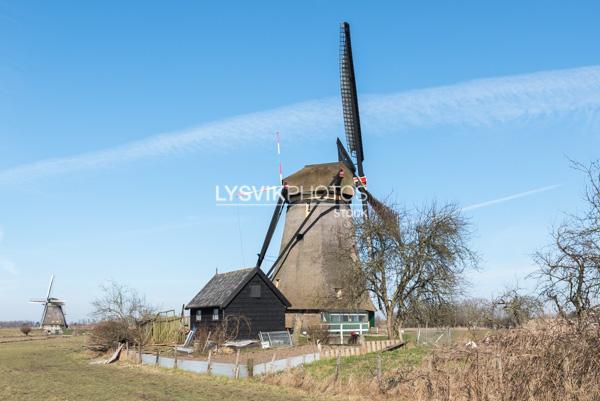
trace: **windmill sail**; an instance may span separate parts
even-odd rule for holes
[[[346,22],[341,23],[340,38],[340,82],[344,121],[345,130],[348,147],[352,155],[356,157],[360,175],[363,176],[362,165],[362,161],[364,160],[361,129],[356,84],[354,70],[349,24]]]
[[[46,299],[49,300],[50,298],[51,291],[53,283],[54,277],[53,273],[51,276],[51,277],[47,293]]]

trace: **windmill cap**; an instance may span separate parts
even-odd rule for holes
[[[292,194],[293,195],[305,194],[310,192],[319,187],[322,188],[329,185],[334,177],[338,176],[342,178],[341,184],[343,196],[352,197],[354,194],[354,185],[351,172],[348,169],[342,162],[334,162],[332,163],[327,163],[306,165],[301,169],[287,177],[283,180],[287,181],[289,186],[300,191]]]

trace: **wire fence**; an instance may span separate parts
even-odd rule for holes
[[[405,333],[408,340],[412,340],[416,345],[420,346],[451,345],[456,338],[455,331],[456,330],[449,327],[430,327],[426,326],[424,327],[419,327],[405,330]]]

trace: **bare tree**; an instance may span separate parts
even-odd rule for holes
[[[148,303],[144,296],[140,295],[137,291],[119,283],[113,281],[101,286],[102,294],[92,302],[93,310],[92,315],[101,320],[121,323],[128,330],[128,334],[132,337],[137,344],[141,355],[142,348],[148,341],[150,337],[150,332],[147,327],[146,324],[155,318],[156,308]]]
[[[467,268],[477,268],[477,256],[467,245],[469,235],[468,224],[456,205],[450,204],[441,207],[434,203],[424,208],[413,212],[377,202],[371,204],[368,217],[357,218],[355,230],[356,258],[356,268],[351,270],[356,277],[351,281],[356,284],[356,292],[365,287],[368,290],[385,316],[389,337],[395,336],[411,312],[426,305],[430,308],[435,305],[447,305],[460,290],[464,281],[463,273]],[[360,295],[355,293],[354,298]]]
[[[600,161],[596,161],[587,166],[573,162],[574,167],[584,173],[587,179],[587,184],[584,198],[586,209],[580,215],[570,215],[566,217],[564,222],[552,231],[552,244],[545,249],[536,253],[534,258],[540,268],[531,275],[538,279],[540,293],[554,305],[561,316],[566,317],[572,313],[579,318],[583,317],[592,309],[597,308],[600,295]]]
[[[532,295],[524,294],[517,285],[513,288],[508,288],[499,296],[493,302],[493,318],[496,325],[502,326],[508,328],[520,326],[533,318],[539,316],[543,313],[543,304],[540,299]]]
[[[493,312],[492,311],[492,304],[489,300],[481,298],[466,298],[455,303],[455,325],[457,326],[477,328],[477,327],[491,326]]]

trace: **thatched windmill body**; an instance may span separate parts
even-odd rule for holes
[[[341,141],[337,140],[338,162],[308,165],[284,179],[283,187],[258,259],[257,266],[261,266],[281,215],[286,210],[284,227],[281,245],[277,259],[267,271],[268,275],[291,303],[286,316],[286,326],[297,328],[319,323],[339,327],[339,323],[348,323],[348,327],[357,327],[356,332],[362,332],[374,323],[375,308],[366,293],[358,299],[350,297],[344,290],[355,283],[348,283],[348,269],[353,268],[355,255],[352,251],[340,252],[340,238],[352,241],[353,219],[350,206],[357,190],[362,193],[363,210],[367,213],[367,194],[363,165],[364,157],[349,28],[348,22],[341,25],[340,61],[341,89],[348,152]],[[352,246],[341,247],[351,250]]]
[[[40,322],[40,328],[49,333],[58,334],[62,333],[63,330],[68,327],[63,309],[65,301],[51,296],[51,292],[55,275],[51,275],[49,286],[45,299],[37,299],[29,301],[31,303],[35,303],[44,305],[42,316]]]

